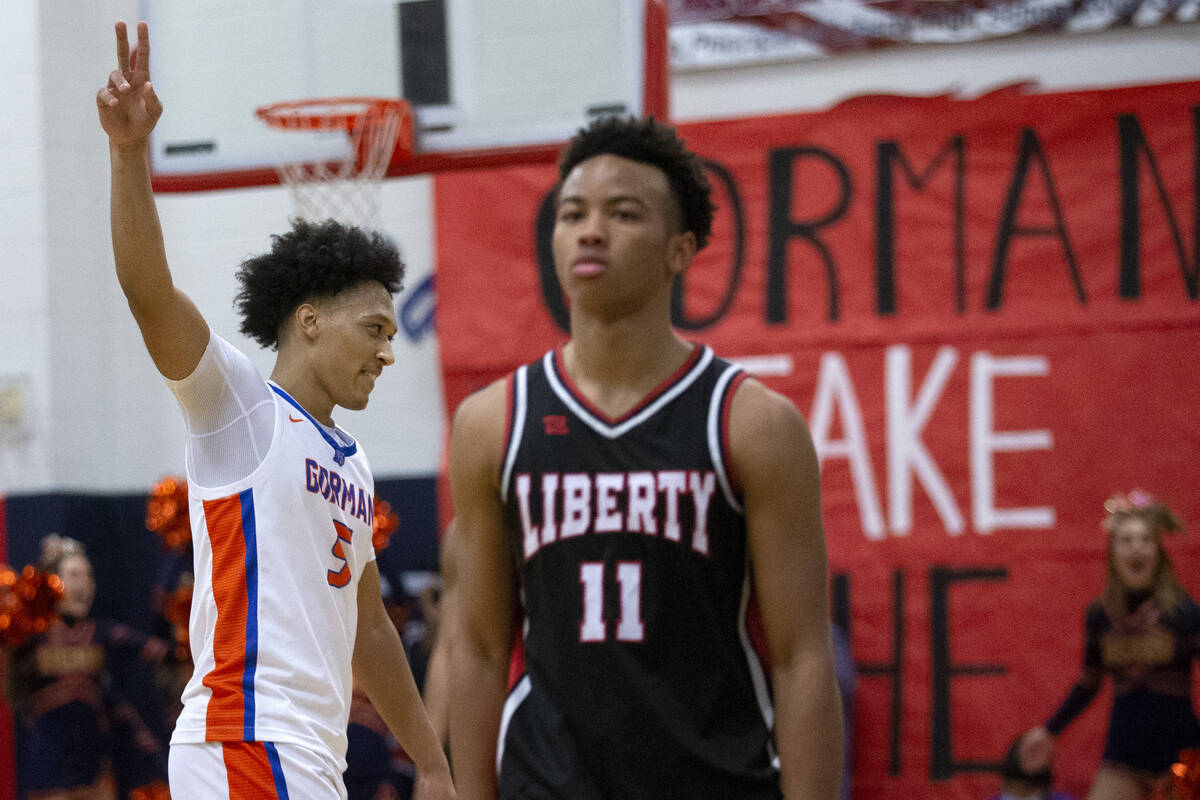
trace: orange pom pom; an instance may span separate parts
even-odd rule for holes
[[[131,800],[170,800],[171,796],[168,787],[166,783],[162,781],[155,781],[133,789],[130,794]]]
[[[391,535],[399,528],[399,515],[391,511],[390,504],[377,498],[374,504],[374,513],[372,543],[375,552],[380,552],[387,548]]]
[[[187,485],[186,480],[169,476],[156,483],[151,489],[147,502],[146,527],[159,535],[168,551],[182,552],[190,541],[191,535]]]
[[[174,638],[176,642],[176,655],[179,661],[187,660],[190,656],[189,641],[189,621],[193,595],[193,583],[188,572],[175,590],[166,599],[163,610],[163,616],[172,625]]]
[[[7,649],[17,648],[31,635],[44,632],[56,615],[56,607],[63,594],[63,583],[57,575],[41,572],[31,565],[24,567],[19,577],[9,566],[0,566],[0,647]]]
[[[1178,762],[1172,765],[1170,770],[1172,789],[1177,800],[1200,800],[1200,748],[1194,748],[1181,751]]]

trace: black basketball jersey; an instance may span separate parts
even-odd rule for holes
[[[730,398],[745,373],[697,345],[686,364],[631,412],[614,421],[592,407],[566,376],[559,349],[518,370],[509,380],[509,428],[500,484],[524,611],[524,672],[514,685],[503,711],[497,757],[501,798],[585,800],[604,798],[779,798],[778,766],[770,734],[773,714],[768,684],[745,625],[752,594],[743,510],[725,462]]]

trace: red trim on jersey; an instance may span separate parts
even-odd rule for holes
[[[277,800],[279,796],[264,742],[234,742],[222,744],[222,751],[227,777],[230,798],[262,798],[266,800]]]
[[[524,641],[521,632],[521,623],[522,617],[518,614],[517,624],[514,630],[508,675],[508,691],[512,690],[519,681],[525,672]]]
[[[731,456],[729,433],[733,397],[741,383],[750,376],[744,371],[738,373],[730,380],[723,398],[721,399],[720,422],[720,436],[721,454],[724,464],[726,475],[731,491],[740,498],[740,483],[734,471],[734,467]]]
[[[691,353],[680,368],[651,391],[631,409],[620,416],[615,418],[609,416],[595,407],[575,384],[565,368],[563,361],[563,346],[558,347],[554,350],[553,363],[555,371],[566,390],[586,409],[605,424],[615,426],[635,416],[682,379],[695,365],[705,349],[700,345],[693,342]]]
[[[246,647],[246,629],[249,600],[247,588],[245,539],[243,531],[241,498],[237,494],[220,499],[204,501],[203,506],[212,552],[212,590],[217,612],[214,634],[214,666],[201,682],[212,691],[206,714],[206,741],[241,741],[244,735],[245,697],[243,687]]]

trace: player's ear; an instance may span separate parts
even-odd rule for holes
[[[293,312],[292,319],[298,333],[307,339],[315,339],[319,333],[320,327],[320,311],[311,303],[302,303]]]
[[[671,275],[681,274],[687,267],[698,251],[695,234],[691,231],[686,231],[672,236],[668,243],[668,268]]]

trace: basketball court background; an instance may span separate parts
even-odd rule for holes
[[[674,71],[669,80],[670,111],[707,158],[724,167],[744,207],[744,280],[721,322],[687,332],[733,355],[769,356],[756,364],[816,423],[827,412],[826,505],[838,607],[847,613],[863,675],[857,712],[858,797],[977,798],[994,789],[994,776],[974,771],[998,760],[1009,737],[1050,710],[1076,674],[1083,602],[1101,586],[1104,556],[1094,526],[1106,492],[1140,484],[1175,503],[1194,532],[1170,543],[1189,589],[1200,592],[1197,545],[1195,377],[1180,361],[1197,350],[1198,311],[1182,276],[1196,267],[1199,34],[1192,23],[1064,36],[1041,34],[965,45],[900,47],[821,59]],[[155,15],[137,2],[44,3],[16,0],[8,5],[10,44],[1,55],[6,123],[0,131],[0,239],[5,245],[0,302],[0,519],[10,563],[27,564],[40,537],[53,530],[84,538],[97,565],[97,613],[137,620],[145,613],[157,544],[140,525],[140,502],[155,479],[182,470],[182,425],[172,399],[150,364],[111,272],[106,144],[95,118],[94,95],[113,65],[112,21]],[[338,418],[368,446],[383,497],[402,511],[390,555],[396,570],[433,566],[436,531],[434,488],[449,409],[469,384],[536,354],[560,336],[536,282],[535,215],[550,178],[544,166],[395,177],[382,185],[386,225],[410,264],[395,366],[383,374],[369,409]],[[276,86],[278,92],[387,92],[398,65],[361,69],[362,86],[327,65],[326,56],[377,53],[387,29],[352,27],[319,44],[216,2],[204,24],[180,22],[183,39],[203,44],[204,63],[174,76],[196,80],[172,90],[170,74],[153,73],[168,116],[190,102],[219,120],[234,86],[264,80],[264,62],[281,61],[338,83]],[[269,166],[223,189],[162,192],[159,203],[172,271],[216,328],[268,370],[273,359],[236,334],[233,268],[288,223],[286,191],[263,181]],[[1117,292],[1120,213],[1094,206],[1117,201],[1119,117],[1139,115],[1168,193],[1159,200],[1142,157],[1144,292],[1136,301]],[[916,172],[930,168],[928,191],[896,173],[898,206],[906,231],[931,226],[899,249],[899,312],[879,314],[874,208],[879,142],[896,141]],[[937,385],[942,369],[947,383],[923,433],[963,520],[955,532],[921,480],[888,469],[888,414],[914,419],[917,392]],[[1015,451],[996,455],[994,509],[1033,509],[1022,525],[981,526],[969,441],[979,370],[993,375],[995,432],[1032,433]],[[1020,153],[1028,154],[1012,228],[1054,226],[1048,186],[1056,184],[1090,301],[1080,304],[1056,236],[1017,235],[1002,309],[986,310],[990,261]],[[1004,136],[968,139],[965,195],[988,210],[968,223],[966,311],[956,308],[951,172],[932,169],[933,159],[956,133],[986,130],[989,119]],[[830,320],[826,276],[797,225],[837,207],[838,163],[845,166],[854,201],[842,227],[830,226],[842,280],[842,316]],[[686,316],[712,316],[727,296],[738,232],[727,215],[707,260],[688,285]],[[1081,795],[1099,754],[1104,712],[1094,708],[1068,736],[1059,765],[1068,787]],[[771,235],[785,240],[787,322],[766,318]],[[793,200],[771,227],[771,152],[793,152]],[[556,77],[585,75],[597,59],[580,42],[528,67]],[[395,3],[355,2],[332,19],[397,18]],[[995,89],[1028,79],[1059,95],[1041,103]],[[925,105],[853,96],[955,94],[964,101]],[[169,62],[172,37],[153,33],[152,67]],[[496,286],[529,288],[507,308],[494,303]],[[514,58],[541,52],[532,33],[509,48]],[[1040,136],[1046,170],[1021,135],[1027,126]],[[907,272],[917,260],[929,273],[929,297]],[[889,410],[889,390],[899,397],[907,375],[910,406]],[[1165,208],[1176,216],[1184,263],[1178,261]],[[434,328],[431,278],[437,274],[442,314]],[[852,397],[860,411],[863,448],[856,451]],[[327,16],[329,4],[295,3],[300,12]],[[537,319],[536,337],[502,327]],[[540,151],[544,134],[507,143]],[[628,105],[645,100],[616,77]],[[911,500],[911,528],[902,531],[904,496]],[[543,3],[513,3],[529,19]],[[1178,85],[1111,94],[1110,87]],[[855,469],[871,469],[873,496]],[[253,131],[240,113],[223,122]],[[466,202],[473,196],[493,201],[480,211]],[[1038,604],[1049,588],[1058,605]]]

